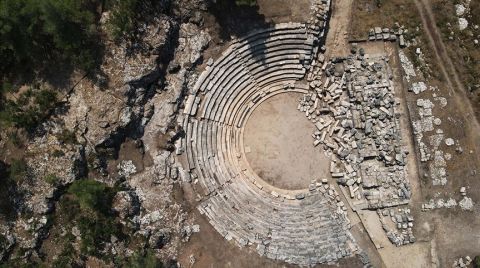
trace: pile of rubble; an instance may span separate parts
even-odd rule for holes
[[[319,32],[326,28],[327,24],[328,17],[330,10],[330,0],[316,0],[314,1],[310,1],[312,2],[311,7],[312,16],[311,17],[307,22],[309,28],[314,31]]]
[[[465,256],[467,257],[460,257],[459,259],[455,260],[452,266],[454,268],[462,268],[469,267],[469,266],[473,261],[470,256]]]
[[[303,96],[298,107],[316,126],[316,130],[313,134],[314,146],[322,145],[324,150],[332,159],[330,170],[333,178],[341,185],[348,187],[351,198],[358,199],[354,203],[357,208],[366,208],[373,209],[399,205],[408,203],[411,193],[405,170],[407,152],[401,144],[401,139],[397,107],[400,103],[395,98],[391,78],[391,74],[385,57],[366,57],[362,49],[353,48],[352,55],[345,58],[335,58],[329,61],[325,61],[324,56],[319,54],[313,68],[307,78],[310,83],[310,93]],[[322,80],[322,72],[326,76]]]
[[[423,211],[442,208],[452,208],[457,207],[457,204],[462,210],[466,210],[469,211],[473,209],[474,204],[471,198],[467,196],[467,192],[466,187],[461,187],[459,191],[462,198],[460,201],[457,201],[453,198],[444,199],[444,198],[435,199],[430,199],[428,203],[422,204],[422,209]]]
[[[407,45],[406,41],[405,40],[404,34],[408,32],[405,30],[404,26],[401,26],[397,23],[395,23],[394,27],[390,29],[390,28],[375,27],[370,29],[368,33],[368,40],[371,41],[389,41],[394,42],[398,41],[399,43],[400,47],[406,47]]]
[[[414,225],[414,218],[410,213],[410,209],[406,208],[403,209],[399,208],[396,213],[394,209],[387,209],[377,210],[380,220],[382,227],[386,233],[388,238],[391,242],[397,246],[406,245],[404,244],[414,243],[416,240],[412,230]],[[392,228],[392,224],[394,225]]]
[[[399,52],[399,56],[400,62],[404,71],[405,75],[405,79],[409,82],[411,77],[416,77],[416,73],[413,65],[405,54],[401,49]]]

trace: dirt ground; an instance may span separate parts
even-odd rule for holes
[[[309,18],[310,6],[310,0],[298,0],[294,1],[290,0],[258,0],[259,8],[259,13],[264,15],[268,22],[278,23],[291,22],[305,22]]]
[[[329,168],[330,161],[320,146],[314,148],[312,135],[313,129],[312,123],[297,109],[301,93],[283,93],[274,96],[261,103],[253,112],[245,126],[244,141],[246,156],[251,167],[259,177],[271,185],[282,189],[293,190],[306,189],[311,181],[330,177]]]
[[[335,55],[349,55],[349,46],[348,41],[349,37],[348,33],[352,12],[352,7],[354,0],[332,0],[332,13],[331,18],[329,24],[329,29],[326,41],[326,45],[327,49],[326,54],[329,58]]]

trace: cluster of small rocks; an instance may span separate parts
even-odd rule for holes
[[[456,15],[458,18],[458,27],[460,31],[461,31],[465,30],[468,26],[469,24],[465,16],[467,16],[469,12],[469,7],[470,1],[468,0],[464,1],[460,1],[460,3],[455,5],[455,11]]]
[[[397,246],[413,243],[417,240],[413,234],[414,218],[410,213],[410,209],[406,208],[400,208],[395,211],[395,209],[389,209],[377,210],[380,220],[382,227],[386,233],[388,238],[391,242]],[[391,225],[388,221],[394,224],[395,227],[390,227]]]
[[[415,69],[413,65],[405,54],[403,50],[399,50],[399,54],[400,62],[404,71],[405,75],[405,79],[409,82],[412,77],[416,77],[416,74]]]
[[[423,99],[419,98],[416,102],[420,119],[413,122],[414,134],[420,149],[420,162],[429,162],[430,174],[433,185],[446,185],[447,181],[447,173],[446,169],[447,163],[452,157],[451,153],[446,153],[440,149],[442,142],[447,146],[451,146],[455,144],[455,141],[451,138],[446,138],[442,129],[436,127],[440,126],[442,122],[440,118],[435,117],[432,110],[435,106],[433,102],[429,99]],[[428,133],[428,143],[423,142],[424,133]],[[440,102],[440,106],[446,105],[441,101],[447,101],[443,98]],[[457,152],[461,152],[461,147],[457,147]]]
[[[311,17],[307,22],[308,26],[311,30],[319,32],[326,27],[327,23],[328,23],[327,19],[330,11],[330,1],[332,0],[313,0],[315,1],[311,1],[311,8],[310,8],[312,12],[313,13]]]
[[[449,209],[450,208],[454,208],[458,206],[463,210],[470,211],[472,210],[474,205],[473,200],[469,197],[467,195],[466,187],[461,187],[459,191],[462,198],[460,201],[458,201],[451,197],[447,199],[442,198],[434,199],[430,199],[427,203],[423,204],[422,205],[422,209],[423,211],[435,209],[445,208]]]
[[[464,268],[469,267],[469,266],[473,261],[470,256],[464,256],[466,257],[461,257],[458,259],[456,259],[452,265],[452,268]]]
[[[418,94],[427,90],[427,86],[424,82],[420,81],[421,82],[416,82],[412,84],[411,88],[409,90],[415,93],[416,94]]]
[[[454,147],[457,154],[461,154],[463,150],[458,141],[453,138],[445,137],[444,131],[440,127],[442,124],[442,120],[434,115],[434,109],[437,105],[441,108],[445,108],[448,104],[447,98],[437,95],[438,88],[429,86],[423,81],[413,83],[410,89],[415,95],[419,95],[416,99],[416,109],[419,118],[412,121],[413,129],[416,141],[419,148],[420,157],[420,161],[428,164],[429,174],[424,175],[431,180],[432,185],[437,186],[444,186],[448,183],[447,162],[452,161],[453,157],[452,153],[447,152],[449,147]],[[421,206],[423,211],[442,208],[454,208],[458,206],[463,210],[472,210],[473,206],[473,202],[471,198],[466,196],[466,187],[460,187],[460,193],[463,198],[460,200],[450,197],[444,198],[433,198]],[[415,77],[415,70],[411,68],[411,64],[406,56],[401,51],[400,56],[403,68],[406,73],[410,73],[410,77]],[[432,91],[432,99],[423,97],[426,90]],[[448,116],[447,120],[454,120]]]
[[[385,58],[371,58],[364,55],[363,49],[353,48],[353,54],[345,58],[335,58],[326,62],[324,56],[319,53],[307,78],[311,92],[304,95],[300,101],[298,109],[306,115],[316,126],[316,130],[313,135],[315,147],[322,144],[325,151],[332,159],[330,170],[334,179],[340,184],[348,187],[351,197],[359,200],[356,204],[359,208],[379,208],[387,206],[393,206],[406,203],[410,197],[410,187],[405,174],[406,155],[407,151],[401,145],[400,131],[396,106],[400,104],[395,98],[392,84],[390,80],[391,74]],[[322,73],[326,76],[323,80]]]

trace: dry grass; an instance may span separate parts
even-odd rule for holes
[[[480,14],[480,1],[471,1],[470,8],[470,14],[465,17],[469,22],[469,27],[463,31],[459,31],[457,19],[454,5],[459,1],[436,0],[432,0],[432,4],[437,26],[440,30],[449,54],[460,77],[464,86],[467,90],[473,105],[477,119],[480,118],[480,46],[473,43],[475,39],[480,40],[480,29],[474,29],[472,25],[480,25],[480,16],[471,14]]]
[[[369,29],[376,27],[382,27],[393,28],[396,22],[406,30],[404,35],[407,41],[410,41],[413,45],[405,49],[407,54],[415,66],[421,69],[421,70],[426,77],[434,76],[438,79],[442,79],[437,72],[431,72],[436,69],[436,63],[433,59],[432,51],[428,47],[428,42],[424,31],[422,25],[421,19],[415,4],[412,0],[355,0],[354,3],[352,19],[350,27],[350,38],[354,40],[365,39],[368,35]],[[415,53],[416,48],[420,48],[424,56],[425,62],[420,61],[418,57]]]
[[[366,38],[369,29],[378,26],[392,28],[396,22],[407,27],[409,29],[416,30],[417,26],[421,26],[421,21],[413,1],[397,0],[355,0],[354,3],[351,30],[352,38]]]

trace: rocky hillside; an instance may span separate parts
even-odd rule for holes
[[[179,247],[188,240],[191,234],[198,231],[198,225],[193,224],[193,218],[174,194],[183,172],[173,160],[174,144],[184,132],[177,124],[177,111],[182,108],[185,93],[197,77],[197,66],[203,63],[202,52],[213,44],[214,37],[218,39],[219,26],[210,11],[215,3],[204,0],[160,1],[154,13],[150,5],[143,5],[136,14],[135,29],[123,38],[108,38],[107,30],[114,10],[101,12],[98,25],[104,54],[98,67],[90,70],[71,72],[69,86],[60,91],[51,80],[34,78],[23,83],[15,82],[20,89],[6,97],[8,103],[17,105],[24,88],[32,88],[23,95],[44,94],[40,88],[56,91],[54,106],[42,105],[42,100],[25,102],[30,116],[37,115],[30,129],[22,129],[14,124],[6,125],[0,132],[0,149],[2,156],[0,163],[1,194],[0,241],[0,260],[8,266],[41,265],[64,267],[69,266],[143,266],[147,263],[171,265],[175,266]],[[15,114],[25,115],[22,109]],[[35,82],[39,87],[31,87]]]

